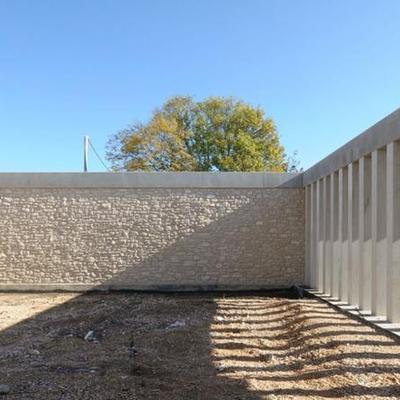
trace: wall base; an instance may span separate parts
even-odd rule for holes
[[[252,291],[275,290],[283,290],[291,288],[287,286],[265,285],[148,285],[144,286],[138,285],[124,285],[116,284],[108,285],[66,284],[61,283],[59,284],[0,284],[0,292],[83,292],[89,292],[98,291],[102,292],[115,291],[141,291],[164,292],[182,292],[223,291]]]
[[[384,331],[392,336],[395,336],[398,340],[400,337],[400,323],[395,324],[387,321],[386,317],[376,316],[372,315],[371,311],[364,311],[360,310],[356,307],[325,294],[320,292],[315,289],[303,289],[308,293],[327,303],[346,314],[356,318],[369,325]]]

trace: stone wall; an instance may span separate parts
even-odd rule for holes
[[[286,287],[304,282],[304,189],[297,187],[278,187],[231,188],[209,187],[187,188],[148,187],[110,188],[4,187],[0,189],[0,289],[29,289],[42,290],[57,289],[84,290],[93,288],[140,289],[245,289]]]

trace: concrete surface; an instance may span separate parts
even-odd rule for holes
[[[302,174],[282,173],[254,172],[159,172],[108,172],[102,173],[96,172],[90,173],[0,173],[0,188],[245,188],[302,187]]]

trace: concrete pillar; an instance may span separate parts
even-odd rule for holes
[[[306,197],[306,206],[305,217],[306,222],[305,231],[306,246],[305,253],[305,275],[304,279],[305,281],[305,285],[310,286],[311,264],[311,254],[312,250],[311,248],[312,244],[311,237],[311,223],[312,225],[311,216],[311,200],[312,186],[307,184],[305,191]]]
[[[334,298],[339,299],[340,295],[340,279],[341,257],[341,244],[339,236],[339,173],[334,171],[331,175],[331,223],[332,257],[332,263],[331,267],[332,271],[332,281],[331,296]]]
[[[372,215],[371,210],[371,155],[362,157],[359,161],[359,244],[359,260],[360,264],[359,275],[359,282],[358,303],[360,309],[369,312],[371,309],[371,291],[372,287],[371,278],[371,259],[372,243],[371,220]]]
[[[317,245],[317,259],[316,268],[317,266],[316,275],[316,287],[319,291],[323,292],[323,287],[324,251],[324,209],[323,186],[323,182],[321,179],[317,181],[317,223],[316,227]]]
[[[387,319],[394,323],[400,323],[400,143],[396,141],[391,143],[387,147],[387,255],[388,257],[387,264]]]
[[[335,178],[335,173],[330,173],[330,201],[329,199],[330,206],[330,221],[329,225],[330,231],[330,248],[331,260],[329,268],[330,268],[330,273],[329,282],[330,280],[329,294],[332,298],[334,295],[334,267],[335,263],[334,258],[335,254],[334,250],[335,220],[335,214],[334,212],[335,208],[334,204],[335,198],[334,193],[335,195],[335,184],[334,186]]]
[[[386,217],[386,152],[383,148],[372,152],[372,195],[371,199],[372,213],[372,270],[371,311],[373,315],[386,316],[386,302],[387,298],[386,294],[387,264]]]
[[[310,230],[310,288],[316,288],[316,247],[317,245],[316,236],[316,183],[315,182],[310,185],[311,186],[310,193],[310,219],[311,223]]]
[[[359,204],[359,162],[354,162],[349,164],[348,169],[348,244],[349,242],[348,267],[349,272],[348,281],[348,299],[350,304],[357,306],[359,301],[358,295],[359,285],[359,271],[360,267],[359,260],[359,214],[358,210]]]
[[[348,281],[349,277],[348,270],[348,251],[349,247],[348,236],[348,168],[346,167],[339,169],[339,240],[341,244],[340,280],[340,300],[347,302],[348,300]]]
[[[324,230],[324,293],[331,295],[332,263],[332,251],[331,228],[331,181],[330,183],[331,177],[330,175],[324,177],[324,199],[325,207]]]

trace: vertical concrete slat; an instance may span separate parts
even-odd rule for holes
[[[317,198],[316,200],[317,204],[316,229],[317,249],[316,266],[316,287],[319,291],[323,292],[323,187],[321,179],[316,182],[317,190]]]
[[[324,245],[324,293],[331,295],[331,286],[332,268],[331,270],[332,262],[332,251],[331,228],[331,176],[329,175],[324,178],[324,191],[325,213],[325,222]]]
[[[306,213],[305,224],[306,222],[305,231],[306,246],[305,257],[305,275],[304,279],[305,281],[305,285],[310,286],[311,262],[311,185],[307,185],[305,190],[306,196],[306,203],[305,205],[306,209]]]
[[[332,266],[331,264],[332,272],[332,285],[331,296],[334,298],[339,299],[340,295],[340,277],[341,255],[341,247],[339,231],[339,172],[334,172],[331,176],[331,180],[332,218]]]
[[[391,143],[387,147],[387,235],[387,254],[388,258],[387,263],[387,319],[394,323],[400,323],[400,143],[396,141]]]
[[[326,218],[325,187],[325,182],[323,177],[320,181],[320,237],[319,241],[320,245],[320,257],[319,280],[319,290],[323,293],[325,293],[325,284],[324,280],[325,274],[325,226]]]
[[[325,234],[326,212],[326,208],[325,193],[324,189],[325,187],[323,178],[319,180],[319,188],[320,192],[319,199],[320,220],[319,231],[319,257],[318,284],[320,292],[324,292],[325,267]]]
[[[347,282],[347,290],[346,297],[349,303],[351,304],[352,277],[352,266],[351,262],[352,250],[351,246],[352,228],[353,206],[353,199],[352,195],[353,189],[353,181],[352,177],[353,171],[353,165],[351,162],[347,167],[348,174],[347,185],[347,198],[343,200],[347,202],[347,219],[346,223],[347,227],[347,241],[343,244],[347,245],[346,263],[347,267],[346,277],[345,278]]]
[[[347,166],[339,170],[339,234],[341,246],[340,280],[340,300],[347,302],[348,300],[348,230],[348,170]]]
[[[371,279],[371,250],[372,252],[371,219],[372,215],[371,210],[371,155],[362,157],[359,161],[359,260],[360,264],[359,275],[359,280],[358,303],[361,310],[368,312],[371,310],[371,290],[372,286]]]
[[[371,311],[373,315],[386,316],[386,301],[387,297],[386,293],[387,257],[386,222],[386,151],[380,149],[372,152],[372,195],[371,199],[372,213],[372,221],[371,225],[372,229],[372,258],[371,279],[372,283],[371,294]]]
[[[316,270],[316,215],[316,186],[314,182],[310,186],[310,220],[311,224],[310,229],[310,287],[315,289],[316,285],[315,282],[316,282],[315,278]]]
[[[342,298],[342,260],[343,256],[342,247],[343,225],[343,169],[339,169],[338,174],[338,250],[340,253],[340,259],[338,256],[337,273],[338,285],[338,289],[337,298],[340,299]]]
[[[348,264],[349,275],[348,286],[348,297],[349,303],[355,306],[359,305],[358,293],[359,285],[359,237],[359,222],[358,224],[359,214],[358,210],[359,204],[359,162],[354,162],[348,165],[348,241],[349,245]]]
[[[331,213],[330,218],[330,234],[329,243],[331,259],[330,266],[329,264],[330,270],[330,280],[329,295],[333,297],[334,291],[334,280],[335,258],[335,244],[334,246],[335,240],[335,228],[336,224],[335,213],[336,208],[335,205],[335,181],[336,173],[332,172],[330,175],[330,187],[331,185],[330,194],[329,205]]]

